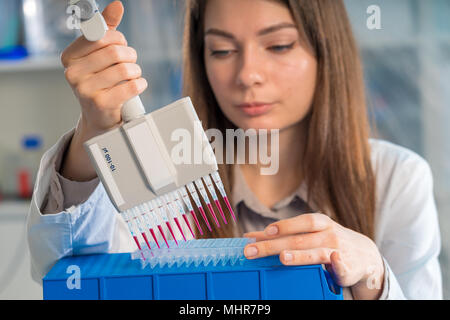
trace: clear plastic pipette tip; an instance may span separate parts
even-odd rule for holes
[[[169,218],[167,214],[161,199],[157,198],[156,197],[155,202],[159,210],[165,221],[166,225],[174,240],[177,246],[178,246],[178,243],[173,231],[173,230],[169,221]]]
[[[186,187],[187,187],[187,189],[193,198],[207,226],[210,232],[212,229],[210,225],[206,215],[201,204],[200,200],[194,185],[193,183],[189,183]]]
[[[157,227],[160,232],[160,233],[168,248],[170,248],[164,233],[162,228],[161,225],[160,221],[158,221],[158,223]],[[149,204],[148,205],[155,214],[157,218],[158,216],[156,209],[158,208],[157,204],[152,201],[151,201],[147,203]]]
[[[220,228],[220,225],[216,216],[213,209],[208,196],[206,192],[205,188],[201,179],[198,179],[194,182],[198,189],[199,189],[200,193],[208,208],[209,212],[212,216],[215,222],[217,227]]]
[[[134,232],[133,227],[129,215],[126,210],[125,212],[121,212],[121,214],[126,223],[131,234],[140,252],[143,259],[145,260],[145,258],[142,252],[142,249],[137,236]]]
[[[153,225],[157,225],[156,220],[155,222],[156,218],[154,216],[154,208],[150,209],[148,205],[144,203],[145,204],[140,205],[139,208],[141,211],[145,221],[146,221],[148,230],[149,230],[158,248],[160,248],[160,246],[153,229]]]
[[[140,220],[141,215],[140,211],[136,208],[131,209],[131,210],[133,213],[133,218],[136,223],[141,234],[148,248],[151,250],[151,246],[150,245],[146,234],[145,229],[142,225],[142,223],[141,218]]]
[[[218,209],[225,224],[227,224],[227,221],[225,215],[221,206],[214,188],[214,186],[211,179],[209,175],[205,176],[204,175],[203,179],[214,201],[216,205],[217,209]]]
[[[198,230],[199,230],[200,234],[203,235],[203,232],[191,203],[189,196],[186,190],[187,189],[183,187],[179,189],[178,190],[179,194],[180,194],[190,213],[193,218]]]
[[[231,205],[226,194],[225,189],[220,177],[219,173],[216,171],[211,174],[213,180],[218,189],[221,194],[234,221],[236,221],[236,218]]]
[[[185,222],[188,227],[191,234],[194,239],[195,239],[195,235],[193,231],[189,222],[188,217],[187,217],[180,199],[179,198],[177,193],[176,192],[172,192],[171,194],[170,192],[170,198],[174,199],[173,200],[173,202],[177,207]]]
[[[166,204],[167,208],[172,216],[182,236],[184,240],[185,242],[186,240],[186,238],[175,211],[174,210],[172,206],[173,202],[172,201],[169,197],[168,195],[164,195],[163,198]]]

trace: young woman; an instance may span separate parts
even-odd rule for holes
[[[214,231],[214,236],[245,236],[257,238],[257,242],[246,247],[244,253],[250,259],[277,254],[285,265],[324,264],[344,290],[346,298],[365,299],[442,298],[441,274],[438,261],[440,237],[430,169],[426,161],[411,151],[384,141],[370,139],[360,60],[343,2],[336,0],[301,1],[297,0],[187,0],[186,5],[184,49],[184,96],[190,96],[206,129],[279,129],[279,169],[276,175],[260,175],[262,164],[222,165],[220,170],[238,216],[238,222]],[[135,250],[124,221],[115,212],[82,146],[86,140],[121,123],[120,108],[124,102],[145,90],[147,85],[136,62],[136,51],[128,47],[124,36],[115,29],[121,20],[123,12],[121,2],[110,3],[103,13],[110,29],[103,40],[90,44],[81,36],[61,54],[66,77],[81,104],[81,116],[76,128],[65,135],[43,157],[28,222],[28,232],[34,278],[40,280],[56,260],[66,255]]]

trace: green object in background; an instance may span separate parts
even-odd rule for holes
[[[2,0],[0,3],[0,49],[12,47],[18,45],[19,39],[20,17],[20,7],[21,1],[13,0]]]

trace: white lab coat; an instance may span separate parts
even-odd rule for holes
[[[441,247],[437,213],[433,192],[433,182],[431,169],[426,161],[412,151],[385,141],[370,139],[372,153],[371,158],[377,181],[377,202],[375,240],[385,264],[385,283],[382,299],[442,299],[442,287],[441,272],[438,259]],[[40,210],[46,195],[50,189],[51,178],[55,171],[55,159],[73,133],[73,130],[66,134],[43,156],[37,178],[27,222],[28,239],[31,256],[31,270],[33,279],[40,282],[56,261],[64,256],[95,253],[130,252],[134,250],[135,246],[125,223],[112,205],[101,183],[87,200],[81,204],[66,208],[59,213],[43,215]]]

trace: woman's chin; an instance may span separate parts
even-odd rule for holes
[[[268,120],[253,119],[246,121],[240,121],[237,126],[245,131],[249,129],[258,130],[256,131],[263,130],[269,130],[267,131],[280,129],[280,125],[277,125],[277,123],[273,121]]]

